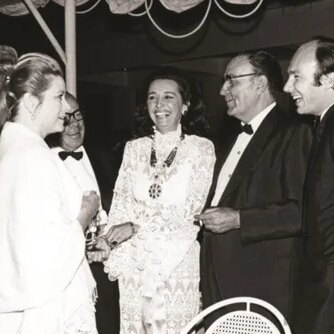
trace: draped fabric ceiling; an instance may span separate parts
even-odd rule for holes
[[[145,0],[104,0],[107,2],[112,13],[117,14],[126,14],[135,10],[140,7],[144,5]],[[22,15],[28,14],[29,12],[24,3],[20,0],[1,0],[0,7],[0,12],[7,15],[17,16]],[[190,9],[206,0],[159,0],[166,9],[179,13]],[[52,1],[58,4],[63,5],[65,0],[31,0],[37,8],[46,6],[49,1]],[[241,5],[249,5],[258,1],[256,0],[219,0],[227,3]],[[78,6],[93,0],[76,0],[76,5]],[[147,0],[149,3],[155,0]]]
[[[126,14],[136,9],[144,4],[146,0],[105,0],[109,5],[111,12],[117,14]],[[159,0],[166,9],[179,13],[188,10],[206,0]],[[258,0],[222,0],[232,4],[247,5],[255,3]],[[148,0],[148,4],[149,3],[154,0]]]

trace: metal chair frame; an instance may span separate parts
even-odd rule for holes
[[[251,311],[251,305],[255,305],[259,306],[274,316],[280,325],[284,334],[291,334],[290,328],[286,320],[279,310],[269,303],[260,299],[252,297],[236,297],[224,300],[223,300],[210,306],[201,312],[182,330],[180,334],[188,334],[195,333],[194,327],[202,322],[209,315],[213,312],[224,307],[237,304],[246,304],[246,308],[241,308],[235,311],[225,313],[225,314],[214,321],[206,331],[205,334],[232,333],[237,333],[237,331],[241,329],[241,323],[239,328],[234,326],[233,322],[237,322],[241,320],[244,323],[248,321],[252,321],[251,326],[255,329],[245,332],[238,332],[238,333],[249,334],[266,333],[277,334],[282,333],[274,323],[263,315],[257,312]],[[226,324],[228,321],[231,331],[223,331],[219,328],[222,324]],[[261,323],[261,328],[262,332],[255,328],[257,322]]]

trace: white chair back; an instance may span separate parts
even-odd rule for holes
[[[208,334],[260,334],[291,334],[291,331],[287,322],[281,313],[272,305],[260,299],[249,297],[236,297],[221,301],[209,307],[201,312],[182,330],[181,334],[188,334],[195,333],[195,327],[202,323],[205,318],[212,313],[218,310],[228,306],[240,304],[239,309],[234,311],[228,311],[212,323],[205,333]],[[256,305],[271,315],[271,318],[265,316],[265,315],[254,310],[250,305]],[[275,324],[272,319],[276,319]]]

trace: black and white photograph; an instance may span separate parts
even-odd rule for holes
[[[0,0],[0,334],[334,334],[334,0]]]

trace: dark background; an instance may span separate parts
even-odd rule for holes
[[[224,129],[225,119],[225,104],[219,94],[222,76],[227,62],[232,56],[242,51],[264,49],[276,54],[285,72],[290,58],[298,44],[315,35],[334,36],[334,0],[266,0],[258,12],[246,19],[232,19],[220,12],[213,2],[205,25],[194,35],[185,39],[172,39],[161,34],[146,17],[134,17],[127,15],[117,15],[110,12],[107,2],[102,0],[95,9],[84,15],[77,14],[77,48],[78,98],[87,116],[87,142],[112,147],[130,137],[133,129],[133,115],[137,102],[137,98],[144,79],[149,72],[157,65],[172,65],[183,69],[190,78],[197,82],[207,106],[208,116],[214,135],[219,136]],[[19,54],[27,52],[44,52],[54,57],[61,62],[55,50],[31,14],[16,17],[0,14],[0,44],[7,44],[16,48]],[[179,14],[166,10],[159,1],[155,0],[151,11],[152,15],[164,29],[172,33],[179,34],[188,32],[200,22],[208,4],[207,0],[189,11]],[[62,46],[64,46],[64,8],[51,1],[43,8],[39,8],[39,11]],[[237,6],[229,5],[220,0],[221,5],[237,14],[243,14],[254,6]],[[76,9],[83,10],[94,4],[96,0],[91,0]],[[287,97],[283,96],[280,101],[286,109],[290,105]],[[3,2],[8,0],[0,0],[0,9]]]

